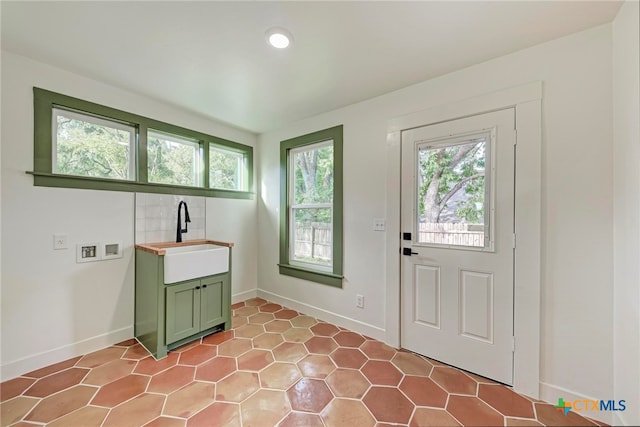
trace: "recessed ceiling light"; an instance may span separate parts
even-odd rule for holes
[[[290,46],[290,45],[293,40],[291,33],[285,29],[276,27],[269,29],[266,33],[266,38],[268,43],[272,46],[279,49],[284,49]]]

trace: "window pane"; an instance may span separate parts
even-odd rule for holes
[[[332,238],[333,234],[332,227],[332,208],[293,208],[293,225],[292,229],[293,241],[292,261],[308,263],[330,267],[332,264]]]
[[[292,226],[291,233],[291,261],[306,263],[312,263],[316,266],[331,267],[332,263],[333,232],[332,228],[333,212],[333,140],[320,143],[292,150],[290,157],[292,171],[289,182],[292,205],[290,213]]]
[[[199,175],[200,161],[200,146],[198,142],[177,136],[165,134],[153,131],[149,131],[147,141],[148,169],[148,182],[190,186],[198,186],[200,183]]]
[[[435,144],[419,146],[418,155],[418,197],[417,242],[422,243],[478,247],[488,246],[485,224],[489,224],[488,217],[489,211],[485,202],[485,169],[488,162],[487,136],[469,138],[465,143],[452,145]]]
[[[53,109],[54,159],[53,172],[61,174],[127,180],[133,180],[135,176],[133,167],[135,163],[134,154],[134,145],[135,127],[91,116],[59,109]]]
[[[294,151],[292,157],[294,171],[293,202],[296,205],[306,203],[333,203],[333,149],[332,140],[301,150]]]
[[[244,181],[244,154],[211,146],[209,152],[209,164],[210,188],[215,188],[233,190],[242,190],[245,188]]]

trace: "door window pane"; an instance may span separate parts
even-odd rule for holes
[[[214,188],[232,190],[245,190],[245,156],[241,153],[224,149],[210,145],[209,152],[209,166],[210,188]]]
[[[200,185],[200,144],[196,141],[181,137],[167,134],[155,131],[149,131],[147,139],[148,177],[149,182],[175,185],[196,186]]]
[[[135,161],[134,154],[135,128],[129,125],[85,114],[54,108],[52,112],[53,122],[53,172],[60,174],[126,180],[135,180]]]
[[[417,243],[474,247],[484,248],[490,246],[490,214],[489,175],[485,173],[490,164],[490,133],[469,137],[462,139],[418,144],[417,215]]]

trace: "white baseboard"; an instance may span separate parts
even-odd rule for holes
[[[257,297],[257,288],[252,289],[235,294],[232,295],[232,304],[233,304]]]
[[[96,351],[133,337],[134,331],[133,325],[67,345],[25,357],[5,363],[0,366],[0,381],[5,381],[17,377],[26,373],[75,357]]]
[[[386,334],[384,329],[356,320],[347,317],[327,310],[304,303],[266,291],[258,289],[257,292],[259,297],[284,306],[302,313],[333,324],[384,342]]]
[[[589,396],[554,385],[540,381],[540,399],[556,406],[559,398],[563,398],[565,401],[584,400],[599,400],[602,398],[612,398],[610,397],[604,396],[597,398]],[[618,414],[608,411],[582,411],[577,413],[588,418],[591,418],[612,425],[621,425],[613,422],[615,417],[619,419]]]
[[[619,413],[614,413],[613,416],[613,422],[610,424],[613,426],[623,426],[632,425],[625,422]]]

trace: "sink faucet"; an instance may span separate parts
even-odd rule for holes
[[[176,242],[182,242],[182,233],[188,232],[188,228],[187,223],[191,222],[189,215],[188,209],[187,205],[185,201],[180,201],[178,208],[177,225],[176,238]],[[181,224],[181,209],[184,204],[185,218],[185,227],[186,228],[182,229]]]

